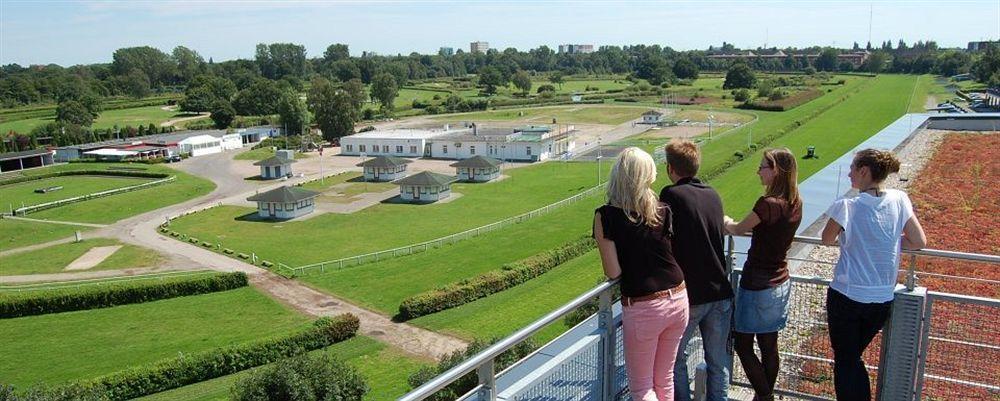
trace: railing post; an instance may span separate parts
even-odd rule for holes
[[[907,291],[913,291],[916,285],[916,268],[917,254],[911,254],[909,263],[907,271],[907,276],[905,284]]]
[[[599,362],[600,392],[602,401],[611,401],[613,398],[613,387],[615,364],[615,352],[616,348],[615,339],[615,327],[612,309],[612,288],[602,292],[599,296],[598,322],[600,333],[600,357]]]
[[[921,365],[921,357],[927,344],[923,340],[925,327],[929,322],[924,319],[928,303],[927,288],[917,287],[911,291],[904,288],[896,288],[888,321],[882,332],[881,354],[879,360],[879,368],[876,386],[877,401],[911,401],[919,399],[920,395],[917,390]]]
[[[477,373],[479,385],[479,401],[496,401],[497,394],[495,380],[495,360],[490,360],[477,368]]]

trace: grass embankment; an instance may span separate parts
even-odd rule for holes
[[[141,184],[155,180],[148,178],[109,176],[79,176],[54,177],[12,184],[0,185],[0,200],[8,211],[21,207],[56,201],[118,188]],[[35,193],[36,189],[50,188],[61,185],[62,189],[44,193]]]
[[[64,268],[70,263],[94,247],[123,245],[116,252],[103,261],[86,271],[109,270],[132,268],[150,267],[155,266],[163,260],[163,256],[152,250],[132,245],[123,244],[115,240],[103,238],[83,240],[78,243],[67,243],[30,251],[0,257],[0,276],[7,275],[21,275],[55,273],[65,272]]]
[[[107,129],[115,126],[122,127],[130,126],[135,127],[141,125],[146,126],[153,124],[158,127],[161,123],[175,118],[190,117],[194,115],[173,110],[163,110],[161,105],[102,111],[92,125],[92,129]],[[0,131],[5,133],[11,130],[21,133],[28,133],[36,127],[55,121],[54,113],[52,116],[33,118],[0,123]]]
[[[163,359],[285,333],[310,320],[251,288],[243,289],[102,309],[44,315],[2,320],[0,335],[4,340],[0,345],[0,381],[21,387],[39,384],[51,384],[95,377],[136,365],[149,363]]]
[[[91,227],[23,221],[10,219],[0,219],[0,251],[1,251],[68,238],[73,236],[76,231],[84,232],[95,229]]]
[[[361,335],[343,342],[338,343],[324,349],[310,352],[313,354],[328,353],[356,367],[365,378],[371,389],[363,400],[369,401],[378,401],[396,399],[410,389],[407,380],[409,376],[427,362],[418,361],[407,355],[376,340]],[[199,401],[221,401],[229,399],[229,390],[236,382],[250,373],[253,369],[137,399],[139,401],[159,401],[176,400]]]
[[[458,183],[452,185],[452,199],[447,202],[421,205],[389,203],[379,204],[351,214],[324,214],[303,221],[265,222],[251,217],[257,212],[253,208],[222,206],[174,220],[170,229],[201,239],[219,239],[224,247],[247,253],[253,252],[267,260],[292,266],[366,253],[432,239],[484,225],[546,205],[573,195],[596,184],[594,163],[565,163],[547,163],[503,171],[508,178],[490,183]]]

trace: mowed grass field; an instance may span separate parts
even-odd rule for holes
[[[0,219],[0,251],[4,251],[34,244],[38,244],[70,237],[77,231],[84,233],[95,228],[90,227],[36,222],[7,219]]]
[[[444,122],[477,121],[519,121],[528,123],[551,124],[553,118],[559,124],[593,124],[618,125],[639,118],[649,107],[605,105],[581,105],[577,106],[554,106],[531,108],[509,109],[446,115],[432,118]]]
[[[412,357],[369,337],[357,336],[346,341],[332,345],[324,349],[309,352],[314,355],[327,353],[354,366],[366,380],[370,388],[363,400],[369,401],[381,401],[394,399],[406,393],[410,389],[406,379],[413,373],[428,362],[416,360]],[[230,388],[241,379],[249,375],[254,369],[245,371],[137,399],[139,401],[170,401],[175,400],[198,401],[220,401],[229,400]]]
[[[74,243],[62,244],[35,250],[0,257],[0,276],[9,275],[25,275],[63,272],[67,265],[94,247],[111,246],[121,245],[122,247],[106,259],[86,271],[109,270],[129,268],[153,267],[163,260],[163,256],[155,251],[149,249],[121,243],[112,239],[96,238]]]
[[[235,160],[241,160],[260,161],[275,156],[275,151],[268,147],[264,148],[253,149],[239,153],[232,158]],[[300,152],[295,152],[295,159],[302,159],[310,157],[311,155]]]
[[[356,255],[432,239],[480,226],[535,209],[576,194],[596,184],[594,163],[564,163],[547,163],[505,170],[506,179],[490,183],[458,183],[452,185],[452,193],[462,195],[445,203],[415,205],[411,204],[382,203],[351,214],[324,214],[302,221],[270,222],[247,219],[247,215],[257,213],[253,208],[222,206],[173,220],[170,229],[198,238],[218,239],[226,247],[245,253],[255,252],[261,258],[293,266]]]
[[[55,177],[12,184],[0,185],[0,205],[5,206],[4,209],[16,209],[22,206],[28,206],[70,198],[118,188],[126,187],[152,181],[155,179],[131,177],[87,175],[85,176],[73,176]],[[35,189],[49,188],[61,185],[62,189],[44,193],[35,193]]]
[[[188,117],[193,115],[170,110],[163,110],[161,106],[147,106],[141,107],[102,111],[91,127],[97,129],[111,128],[116,125],[120,127],[154,124],[158,127],[162,123],[173,118]],[[28,119],[0,123],[0,131],[5,133],[11,130],[26,134],[36,127],[55,121],[55,115],[48,117]]]
[[[133,366],[191,353],[286,333],[305,324],[310,320],[251,288],[242,289],[108,308],[0,320],[0,356],[0,382],[22,387],[38,384],[51,384],[100,376]]]

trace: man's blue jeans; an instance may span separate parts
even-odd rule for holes
[[[683,337],[680,343],[674,370],[675,394],[675,401],[691,401],[691,387],[687,361],[688,357],[687,347],[696,330],[700,328],[707,367],[707,401],[728,401],[728,389],[730,378],[730,367],[732,363],[732,355],[728,346],[733,308],[733,299],[726,299],[699,305],[691,305],[689,311],[689,321]]]

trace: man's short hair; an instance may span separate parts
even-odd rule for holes
[[[691,177],[696,175],[700,166],[700,151],[696,144],[685,139],[674,139],[665,146],[666,159],[668,164],[676,174],[682,177]]]

